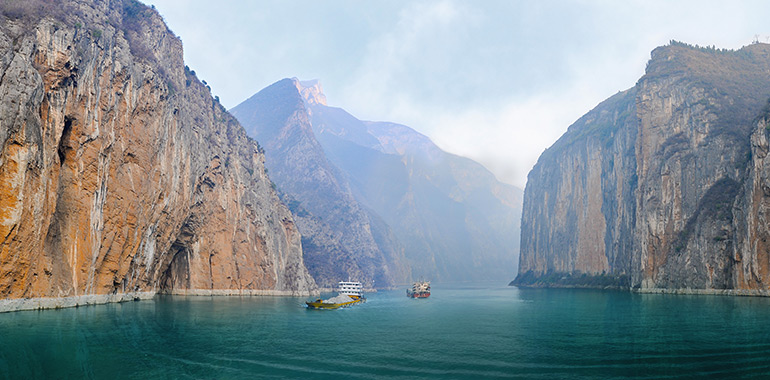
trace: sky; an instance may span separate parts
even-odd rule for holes
[[[224,106],[230,109],[281,78],[319,79],[330,106],[341,107],[361,120],[388,121],[407,125],[431,138],[441,149],[479,161],[504,182],[524,188],[527,175],[541,153],[556,141],[574,121],[610,96],[634,86],[643,73],[652,50],[673,40],[704,46],[737,49],[754,41],[770,42],[770,1],[584,0],[565,1],[467,0],[328,0],[211,1],[207,0],[142,0],[156,7],[173,32],[183,40],[186,64],[209,84]]]

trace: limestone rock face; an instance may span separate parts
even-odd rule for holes
[[[733,228],[722,235],[735,240],[731,260],[735,267],[731,272],[732,279],[737,289],[752,289],[766,290],[770,289],[770,246],[768,242],[770,234],[770,159],[767,155],[770,150],[769,136],[770,132],[770,104],[755,123],[751,138],[751,150],[744,186],[737,190],[742,201],[739,208],[734,211]]]
[[[763,294],[768,288],[768,253],[763,241],[767,226],[764,217],[766,132],[761,114],[770,96],[770,46],[758,43],[733,52],[674,44],[654,50],[646,72],[634,88],[610,98],[570,127],[567,133],[543,154],[531,173],[525,194],[522,228],[521,268],[516,283],[524,285],[543,284],[592,285],[608,283],[645,290],[745,290]]]
[[[308,293],[316,288],[303,263],[300,236],[290,213],[276,195],[265,172],[262,151],[183,63],[181,41],[168,30],[158,13],[132,0],[71,1],[62,1],[57,14],[7,16],[0,24],[0,267],[0,299],[55,297],[164,291],[177,292],[198,291]]]
[[[535,168],[530,172],[524,195],[520,265],[519,273],[534,272],[539,276],[551,272],[567,273],[574,272],[596,274],[606,272],[624,274],[630,271],[631,234],[634,220],[633,192],[635,188],[635,143],[638,120],[634,117],[635,90],[631,89],[612,97],[577,121],[562,138],[542,154]]]
[[[306,81],[299,81],[295,79],[293,81],[303,99],[309,104],[314,105],[320,105],[327,106],[325,94],[323,92],[323,88],[318,80]]]

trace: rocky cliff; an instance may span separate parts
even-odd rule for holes
[[[159,291],[178,293],[245,293],[306,294],[316,288],[303,263],[300,236],[291,215],[272,189],[263,164],[263,152],[183,63],[181,41],[170,32],[156,12],[133,0],[68,1],[53,3],[45,1],[4,2],[0,31],[0,204],[0,299],[6,309],[59,305],[55,299],[66,299],[65,305],[147,296]]]
[[[680,291],[751,294],[764,294],[768,288],[768,251],[764,244],[767,227],[764,216],[765,198],[770,192],[765,189],[766,123],[763,110],[770,95],[770,45],[754,44],[736,51],[702,48],[676,43],[654,50],[646,72],[634,88],[609,98],[570,127],[567,133],[544,153],[530,173],[524,201],[520,271],[514,285],[624,286],[645,291]]]

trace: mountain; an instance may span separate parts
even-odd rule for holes
[[[209,89],[184,65],[181,41],[170,32],[157,12],[134,0],[60,1],[33,0],[22,2],[3,2],[0,24],[0,223],[0,310],[69,306],[149,297],[158,292],[193,294],[311,294],[317,287],[304,266],[299,233],[289,210],[282,204],[265,171],[263,151],[211,95]]]
[[[514,187],[498,182],[494,176],[481,165],[471,160],[444,152],[423,135],[406,126],[382,122],[359,122],[341,109],[312,105],[314,127],[324,148],[331,160],[347,174],[356,195],[362,202],[383,217],[405,247],[405,253],[415,276],[433,278],[439,281],[464,281],[486,279],[502,279],[509,273],[515,273],[522,192]]]
[[[321,286],[331,287],[341,280],[356,279],[368,287],[388,287],[405,279],[403,264],[403,250],[389,237],[391,233],[388,227],[356,201],[344,176],[328,159],[312,128],[308,109],[300,92],[302,88],[296,80],[284,79],[264,89],[231,110],[232,114],[245,126],[250,136],[259,140],[265,147],[267,160],[266,164],[273,179],[296,217],[298,228],[302,235],[305,258],[309,271]]]
[[[524,197],[519,275],[512,284],[531,286],[617,286],[645,291],[756,294],[768,294],[770,252],[764,242],[769,238],[765,212],[770,194],[767,177],[768,100],[770,96],[770,45],[756,43],[736,51],[697,47],[675,42],[654,50],[644,75],[634,87],[608,99],[573,124],[555,144],[544,152],[530,173]]]
[[[471,160],[443,152],[425,136],[406,126],[390,123],[361,121],[340,108],[329,107],[318,81],[303,82],[285,79],[263,91],[233,109],[233,113],[259,141],[267,141],[259,136],[287,136],[290,129],[303,131],[307,136],[311,132],[319,146],[294,158],[295,162],[323,162],[332,174],[323,178],[335,178],[351,197],[381,227],[371,231],[388,239],[374,239],[379,242],[384,240],[399,253],[390,256],[405,268],[398,280],[423,277],[441,281],[453,281],[508,278],[515,271],[522,192],[514,187],[500,183],[487,169]],[[264,127],[270,123],[253,115],[282,107],[276,104],[293,104],[292,110],[300,110],[301,116],[279,118],[271,128]],[[277,182],[278,187],[286,190],[314,215],[318,215],[306,205],[314,200],[299,196],[291,186]],[[292,169],[281,172],[290,176],[292,181],[308,179],[313,170]],[[287,91],[282,102],[264,92],[280,84]],[[271,159],[271,147],[265,142],[269,171],[284,169]],[[328,192],[314,185],[315,179],[305,185],[317,189],[320,197]],[[293,119],[302,117],[302,125],[291,127]],[[276,128],[286,128],[281,132],[276,132]]]

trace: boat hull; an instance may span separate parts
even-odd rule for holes
[[[331,310],[335,309],[348,307],[356,304],[365,302],[365,298],[361,297],[359,298],[355,298],[348,302],[340,303],[333,303],[325,302],[319,299],[315,301],[310,302],[306,302],[308,309],[322,309]]]
[[[408,298],[428,298],[431,293],[431,286],[429,281],[422,281],[422,280],[414,283],[411,288],[407,288],[406,293]]]

